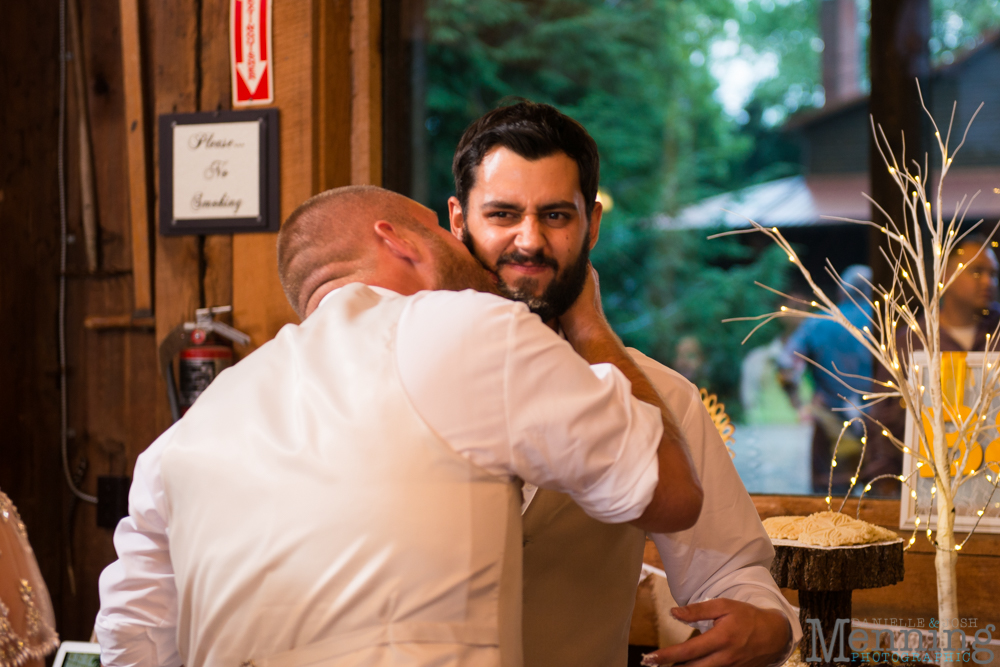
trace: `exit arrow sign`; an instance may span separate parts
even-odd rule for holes
[[[272,0],[231,0],[230,24],[231,28],[231,60],[233,103],[235,107],[273,103],[273,82],[272,29]]]

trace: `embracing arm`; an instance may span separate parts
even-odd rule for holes
[[[678,415],[682,430],[687,438],[695,467],[705,489],[704,507],[698,521],[692,528],[679,533],[650,535],[660,553],[673,596],[681,606],[674,612],[677,619],[699,627],[703,635],[652,654],[650,664],[674,662],[711,654],[740,657],[720,664],[767,665],[782,661],[801,636],[797,615],[775,584],[769,569],[774,552],[752,500],[742,484],[713,421],[701,402],[697,389],[673,371],[634,351],[633,356]]]
[[[567,339],[578,353],[590,364],[611,363],[630,381],[632,394],[636,399],[656,407],[660,412],[663,430],[658,450],[658,468],[659,478],[652,499],[641,516],[631,523],[645,530],[668,533],[689,528],[697,521],[703,503],[703,492],[684,438],[674,416],[650,381],[629,354],[603,315],[595,270],[591,269],[584,291],[570,309],[560,319],[560,324]]]

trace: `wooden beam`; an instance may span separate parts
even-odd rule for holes
[[[138,0],[120,0],[123,67],[125,98],[127,148],[132,248],[132,266],[134,286],[134,308],[137,314],[148,315],[152,312],[149,236],[149,213],[145,126],[144,121],[140,27]]]
[[[928,146],[925,115],[921,108],[916,83],[919,78],[925,98],[929,100],[929,72],[930,0],[879,0],[871,4],[869,63],[871,86],[869,111],[877,125],[881,125],[897,159],[903,151],[903,138],[905,134],[906,164],[912,170],[912,159],[922,164]],[[869,155],[870,193],[874,202],[888,212],[899,225],[903,220],[903,206],[900,191],[890,174],[875,144],[869,128]],[[870,264],[873,270],[873,285],[891,285],[891,269],[879,251],[887,237],[876,227],[869,231]],[[871,206],[871,220],[884,224],[885,219],[875,204]]]
[[[150,46],[150,62],[146,69],[147,80],[153,81],[154,114],[196,112],[199,82],[197,53],[198,38],[199,0],[144,0],[149,8],[144,25]],[[198,241],[194,236],[167,237],[156,235],[155,275],[156,341],[158,346],[179,323],[192,319],[200,301],[200,275]],[[162,378],[157,381],[156,421],[160,430],[168,426],[171,420],[166,395],[166,386]],[[158,150],[159,141],[154,139],[154,152]],[[154,163],[157,173],[160,165],[157,158]],[[159,174],[155,173],[155,183],[159,183]]]
[[[231,79],[229,69],[229,0],[202,0],[201,6],[200,37],[201,43],[200,62],[201,82],[198,106],[201,111],[227,110],[231,108]],[[233,235],[216,234],[205,237],[202,253],[204,271],[201,277],[204,307],[231,305],[233,297]]]
[[[381,40],[380,0],[351,0],[351,57],[352,91],[351,160],[351,175],[353,184],[382,185]]]
[[[332,188],[348,185],[352,183],[351,138],[352,101],[350,68],[351,46],[351,0],[335,0],[315,3],[314,34],[317,41],[313,85],[314,112],[313,147],[314,175],[313,194]]]
[[[275,59],[274,68],[275,104],[279,109],[280,143],[279,149],[280,205],[282,219],[286,218],[296,207],[313,194],[314,174],[313,70],[314,60],[313,5],[308,2],[289,1],[275,1],[273,34]],[[233,235],[233,325],[252,337],[251,347],[255,348],[270,340],[284,324],[297,321],[297,317],[285,298],[277,274],[276,233]]]
[[[83,233],[88,272],[95,273],[98,268],[97,233],[92,147],[88,119],[89,109],[87,101],[87,81],[84,70],[84,50],[82,46],[80,19],[75,0],[67,0],[69,30],[71,41],[79,150],[79,170]]]

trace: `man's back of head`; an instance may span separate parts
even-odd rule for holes
[[[278,262],[279,276],[287,298],[301,318],[307,316],[326,292],[352,281],[385,287],[407,294],[424,289],[474,289],[493,292],[492,282],[483,268],[439,225],[433,211],[402,195],[374,186],[361,185],[331,189],[312,197],[297,208],[284,223],[278,236]]]

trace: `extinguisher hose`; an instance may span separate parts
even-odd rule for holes
[[[58,147],[57,161],[60,219],[60,260],[59,283],[58,338],[60,378],[60,440],[63,472],[67,484],[75,496],[84,501],[97,504],[97,498],[80,490],[74,482],[70,469],[68,451],[68,408],[67,385],[66,322],[66,273],[68,240],[67,235],[67,210],[65,177],[66,79],[66,63],[67,59],[66,44],[66,0],[59,0],[59,63],[60,73]],[[73,54],[73,57],[81,57],[81,54]],[[78,113],[85,113],[81,108]]]

